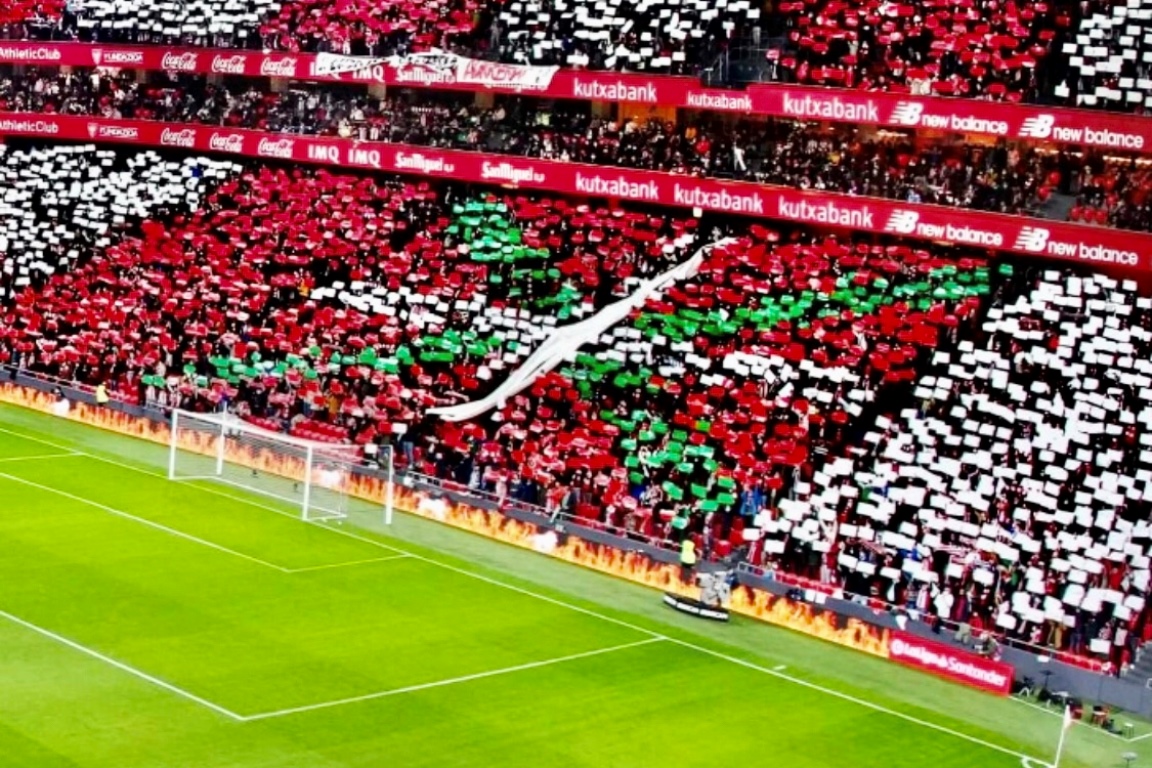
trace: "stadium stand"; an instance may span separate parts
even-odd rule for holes
[[[1149,511],[1144,487],[1152,477],[1146,435],[1152,303],[1129,284],[1071,269],[1019,272],[961,251],[864,242],[733,221],[657,217],[642,211],[312,170],[62,147],[6,151],[0,360],[10,367],[91,386],[104,381],[118,398],[161,407],[227,408],[263,426],[319,440],[393,443],[402,466],[602,525],[664,540],[693,535],[712,558],[741,554],[782,578],[805,579],[1017,638],[1125,666],[1147,629]],[[491,394],[537,350],[675,268],[675,279],[579,346],[561,347],[557,365],[466,419],[451,414]]]
[[[799,82],[857,88],[1001,99],[1012,101],[1035,100],[1038,96],[1043,63],[1060,29],[1069,26],[1070,17],[1060,4],[1026,3],[1004,5],[995,2],[907,4],[890,4],[870,0],[854,3],[822,2],[791,2],[781,5],[792,47],[780,61],[780,66]]]
[[[727,69],[733,59],[747,60],[752,80],[777,80],[848,88],[1031,102],[1142,112],[1152,103],[1147,35],[1150,8],[1092,1],[1078,7],[1038,2],[931,3],[925,6],[877,2],[784,2],[765,14],[760,3],[738,0],[712,5],[692,0],[656,0],[635,5],[574,0],[569,3],[490,0],[438,0],[434,3],[313,0],[200,0],[190,3],[131,3],[120,0],[92,0],[71,8],[58,0],[20,0],[0,13],[0,36],[256,48],[382,56],[443,48],[511,62],[694,75],[706,70]]]
[[[692,74],[715,58],[737,27],[756,26],[761,16],[761,7],[751,0],[723,0],[713,3],[690,0],[657,0],[639,3],[614,3],[597,0],[575,0],[571,3],[534,3],[527,0],[515,0],[501,5],[497,20],[502,58],[520,63],[547,64],[574,67],[684,74]]]
[[[1056,86],[1053,93],[1059,98],[1071,100],[1080,106],[1119,110],[1152,108],[1152,74],[1149,70],[1152,57],[1152,10],[1146,2],[1119,4],[1094,1],[1084,4],[1075,36],[1069,35],[1061,50],[1067,57],[1067,78]]]
[[[930,584],[943,616],[999,631],[1031,642],[1112,659],[1121,667],[1132,661],[1149,585],[1148,541],[1152,458],[1145,427],[1152,418],[1148,396],[1151,299],[1139,296],[1134,283],[1047,269],[1002,291],[988,310],[977,337],[934,352],[914,390],[914,401],[892,418],[881,416],[856,450],[815,474],[798,499],[781,504],[781,517],[765,526],[771,540],[814,522],[835,521],[837,546],[832,550],[840,577],[853,593],[884,595],[902,605],[911,582]],[[934,611],[923,590],[920,609]]]
[[[82,4],[69,5],[59,0],[38,2],[22,1],[0,13],[0,32],[6,28],[9,36],[61,37],[109,43],[161,43],[223,48],[266,48],[280,50],[382,55],[450,46],[472,37],[480,4],[471,0],[437,0],[428,3],[409,0],[228,0],[194,0],[190,2],[142,3],[131,0],[87,0]]]
[[[0,8],[0,30],[9,27],[31,25],[49,27],[62,16],[65,5],[65,0],[12,0]]]
[[[522,361],[547,322],[528,323],[527,317],[543,311],[551,321],[578,319],[693,243],[693,221],[571,206],[565,202],[521,197],[452,206],[428,186],[399,182],[378,185],[370,180],[263,168],[215,185],[200,214],[191,206],[169,226],[143,224],[140,236],[126,237],[87,257],[73,258],[74,269],[57,275],[67,264],[49,254],[23,269],[17,288],[25,288],[5,326],[8,357],[50,375],[74,375],[78,355],[88,367],[87,375],[112,376],[111,389],[133,398],[150,399],[140,373],[164,360],[163,371],[184,370],[192,385],[179,393],[185,405],[205,405],[228,395],[232,365],[253,371],[249,353],[260,351],[260,371],[273,362],[277,375],[296,382],[299,395],[260,409],[259,415],[294,416],[295,409],[324,410],[333,386],[327,367],[348,365],[354,377],[368,347],[374,375],[358,389],[367,396],[386,395],[371,408],[413,419],[412,404],[433,405],[448,384],[461,396],[481,389],[493,373]],[[60,340],[70,353],[45,352],[38,328],[55,314],[69,318],[66,328],[89,333]],[[127,192],[127,200],[152,197],[153,174],[178,187],[189,172],[184,166],[159,166]],[[350,314],[329,309],[298,315],[310,295],[360,310]],[[85,198],[53,199],[58,217],[78,212]],[[85,299],[111,289],[121,298],[114,306]],[[416,392],[403,400],[391,389],[403,370],[403,382]],[[142,280],[151,286],[184,286],[174,296],[141,288]],[[241,330],[257,346],[225,342]],[[347,395],[347,411],[360,410],[360,398]],[[212,386],[200,386],[202,374],[214,374]],[[154,397],[172,397],[162,382]],[[114,359],[101,361],[99,351],[108,348]],[[118,321],[109,327],[107,311],[116,311]],[[40,179],[37,164],[22,165]],[[143,331],[163,327],[159,337]]]
[[[150,152],[122,157],[111,151],[95,151],[90,147],[60,147],[13,152],[0,145],[3,160],[0,170],[0,185],[4,190],[0,208],[0,255],[6,256],[0,280],[0,298],[7,299],[57,272],[65,274],[92,250],[111,246],[128,229],[140,221],[175,210],[194,210],[199,207],[206,179],[223,172],[229,164],[210,161],[167,162]],[[41,320],[36,313],[28,311],[26,330],[35,331]],[[14,315],[5,315],[3,325],[8,326],[16,320]]]
[[[203,77],[181,76],[164,83],[139,84],[131,74],[111,75],[79,70],[64,75],[45,70],[0,81],[0,110],[25,111],[215,124],[297,134],[329,135],[459,149],[482,149],[506,154],[759,181],[765,183],[1014,214],[1069,218],[1074,221],[1144,231],[1152,230],[1152,216],[1148,204],[1149,175],[1137,159],[1101,152],[1047,152],[1034,148],[986,147],[963,144],[916,147],[908,137],[864,135],[852,128],[827,129],[789,122],[737,121],[727,125],[707,118],[675,124],[661,120],[605,120],[573,105],[546,105],[525,99],[503,101],[489,108],[472,107],[460,99],[428,100],[403,92],[384,99],[303,87],[282,94],[210,84]]]

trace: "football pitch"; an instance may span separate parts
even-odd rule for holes
[[[993,768],[1050,764],[1060,722],[1058,713],[972,691],[749,620],[717,627],[664,611],[652,591],[403,514],[385,530],[379,510],[363,503],[344,526],[304,523],[289,506],[208,482],[170,482],[162,474],[164,448],[0,405],[0,766],[160,767],[533,766],[712,766],[742,764],[799,768]],[[1121,765],[1124,751],[1145,755],[1142,724],[1130,741],[1081,725],[1070,733],[1063,767],[1101,768]]]

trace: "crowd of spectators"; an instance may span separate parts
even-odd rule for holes
[[[578,105],[545,105],[530,99],[512,99],[481,109],[461,99],[422,100],[404,92],[382,100],[350,89],[304,88],[278,93],[208,83],[203,77],[186,76],[144,85],[128,74],[113,77],[95,70],[76,70],[64,75],[47,70],[0,82],[0,109],[213,124],[299,134],[324,135],[469,150],[726,178],[1010,214],[1047,215],[1045,204],[1053,193],[1079,197],[1071,215],[1074,220],[1144,231],[1152,230],[1152,212],[1147,203],[1148,174],[1136,171],[1135,161],[1106,160],[1099,154],[1048,154],[1033,148],[933,144],[918,148],[909,137],[896,134],[863,135],[851,128],[820,128],[785,121],[709,120],[676,124],[657,119],[612,119],[597,117]]]
[[[1030,642],[1108,658],[1116,670],[1130,663],[1144,638],[1152,511],[1152,457],[1142,430],[1152,418],[1146,387],[1152,380],[1152,300],[1140,295],[1135,283],[1052,270],[1029,271],[1006,281],[983,314],[981,332],[949,349],[939,348],[921,371],[912,397],[897,414],[879,418],[860,442],[861,450],[814,477],[811,494],[787,505],[779,519],[802,521],[834,509],[839,534],[823,565],[853,590],[983,630],[999,631]]]
[[[1076,203],[1069,215],[1070,220],[1094,223],[1105,223],[1125,229],[1148,231],[1152,224],[1152,201],[1149,194],[1152,189],[1152,174],[1146,161],[1132,159],[1122,162],[1107,163],[1093,158],[1080,175]]]
[[[715,6],[681,0],[626,4],[576,0],[566,3],[530,3],[523,0],[340,0],[195,0],[176,8],[102,0],[15,0],[0,11],[0,37],[35,37],[129,43],[157,43],[388,56],[434,48],[510,62],[695,75],[705,70],[721,78],[734,76],[848,88],[1043,103],[1143,112],[1152,104],[1148,19],[1120,4],[1092,0],[1078,5],[1039,2],[1003,3],[993,0],[899,4],[877,0],[764,3],[740,0]]]
[[[69,147],[5,152],[0,360],[27,373],[43,373],[154,406],[229,410],[262,426],[330,439],[393,444],[400,466],[663,541],[696,537],[702,551],[719,557],[739,552],[781,576],[795,574],[1018,638],[1109,659],[1118,669],[1131,658],[1132,638],[1144,636],[1148,578],[1147,465],[1140,427],[1152,418],[1145,401],[1152,305],[1130,285],[1071,273],[1020,274],[961,252],[849,240],[720,219],[698,220],[630,208],[601,208],[540,196],[468,193],[449,185],[193,158],[180,162],[147,155]],[[580,320],[597,324],[595,337],[579,348],[557,347],[557,329]],[[543,348],[554,360],[535,378],[512,387],[513,372]],[[617,300],[638,296],[638,309],[614,315]],[[917,493],[947,501],[923,505]],[[1006,465],[996,445],[1014,452]]]

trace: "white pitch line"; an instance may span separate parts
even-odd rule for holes
[[[139,523],[178,538],[184,539],[229,555],[249,561],[280,572],[289,572],[286,568],[237,551],[161,524],[68,492],[12,475],[0,473],[1,478],[32,487],[96,508],[113,515]]]
[[[79,457],[83,455],[74,451],[70,453],[52,454],[47,454],[27,456],[0,458],[0,463],[10,463],[41,460],[66,458],[73,457]]]
[[[397,560],[410,558],[411,556],[407,554],[397,554],[390,556],[335,563],[291,569],[286,570],[286,573],[292,574],[335,569],[354,566],[386,562]]]
[[[244,717],[214,703],[160,679],[51,631],[27,621],[7,612],[0,610],[0,617],[88,656],[103,662],[131,675],[236,721],[243,721]]]
[[[639,641],[538,661],[452,678],[398,688],[352,697],[257,714],[242,717],[243,721],[254,721],[295,714],[378,699],[474,681],[599,656],[663,641],[658,637],[650,637]]]
[[[655,638],[664,639],[681,646],[851,703],[1017,758],[1047,765],[1045,761],[959,731],[829,688],[702,646],[662,635],[646,628],[544,595],[477,573],[413,553],[405,552],[416,559],[460,574],[620,626],[632,629]],[[368,543],[390,551],[406,552],[400,549],[346,530],[311,522],[331,532]],[[242,498],[220,493],[202,486],[193,486],[209,492],[228,497],[279,514],[295,518],[295,515]],[[89,457],[128,469],[159,477],[167,477],[162,474],[94,455],[85,453]],[[5,433],[67,450],[68,447],[0,427],[0,433]]]
[[[477,573],[410,552],[413,558],[505,589],[648,635],[654,640],[664,640],[683,647],[849,702],[1013,757],[1041,762],[1035,758],[1011,749],[947,727],[832,689],[712,649],[658,633],[643,627]],[[334,528],[315,523],[335,533],[390,549],[395,549],[384,544],[340,528]]]

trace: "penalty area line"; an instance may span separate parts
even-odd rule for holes
[[[292,574],[328,570],[363,565],[386,562],[410,558],[411,556],[407,554],[396,554],[396,555],[343,562],[298,568],[285,570],[287,574]]]
[[[29,480],[5,473],[0,473],[0,478],[63,497],[105,512],[112,515],[138,523],[178,538],[284,573],[289,572],[286,568],[240,552],[161,524],[74,494]]]
[[[1035,768],[1047,768],[1048,762],[957,730],[898,711],[869,700],[804,680],[782,671],[778,671],[701,645],[666,636],[644,627],[473,571],[401,549],[353,532],[308,520],[309,523],[355,540],[359,540],[388,551],[407,554],[417,560],[502,588],[648,635],[653,640],[666,640],[679,646],[712,656],[763,674],[807,688],[913,724],[969,742],[1021,760],[1026,765]],[[280,515],[300,518],[288,512],[244,498],[199,485],[194,486],[206,492],[231,499]],[[86,457],[159,478],[166,475],[95,454],[83,453]],[[70,447],[0,426],[0,433],[10,434],[68,451]],[[1137,737],[1135,742],[1146,737]]]
[[[83,645],[7,612],[0,610],[0,616],[10,622],[90,657],[105,663],[130,675],[183,698],[235,721],[244,721],[244,717],[210,701]]]
[[[630,649],[663,641],[658,637],[650,637],[639,641],[533,662],[446,679],[381,691],[363,695],[241,717],[244,722],[256,721],[340,706],[443,687],[575,661]]]
[[[80,457],[84,454],[74,452],[68,453],[44,454],[36,455],[0,458],[0,463],[15,463],[20,462]]]

